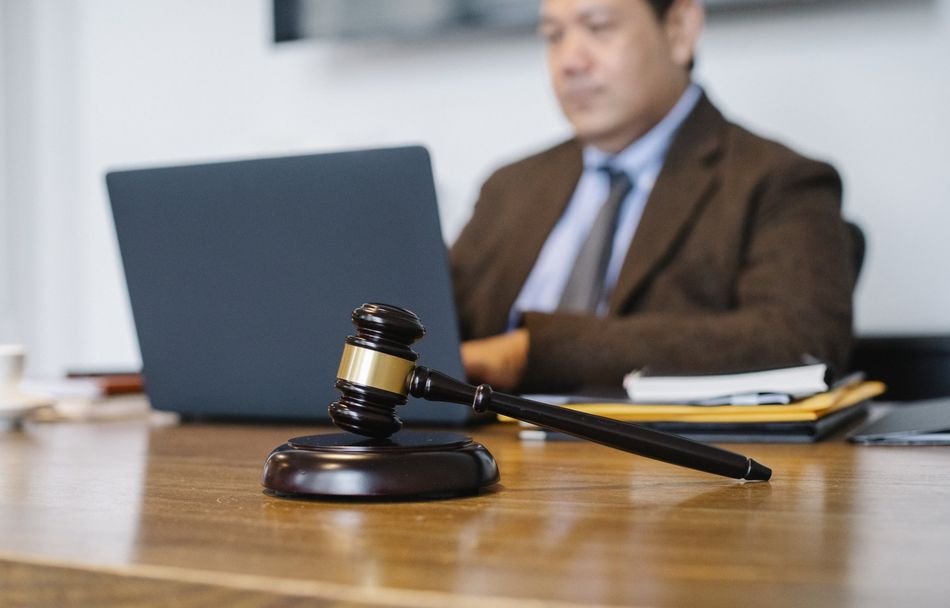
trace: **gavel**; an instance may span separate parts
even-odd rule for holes
[[[425,329],[419,318],[409,310],[385,304],[365,304],[352,312],[352,321],[357,329],[356,336],[347,336],[335,386],[341,393],[340,399],[329,406],[329,414],[334,424],[345,431],[382,440],[390,437],[403,427],[395,408],[406,403],[408,395],[426,400],[468,405],[478,412],[489,411],[631,453],[669,463],[723,476],[750,481],[767,481],[772,474],[769,468],[745,456],[681,437],[628,423],[547,404],[495,391],[487,384],[471,385],[429,368],[415,365],[419,356],[410,346],[425,335]]]

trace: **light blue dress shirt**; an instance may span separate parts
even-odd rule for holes
[[[609,176],[599,168],[607,164],[627,172],[634,186],[623,202],[621,207],[604,285],[604,293],[597,309],[598,316],[606,315],[609,296],[615,285],[644,208],[662,167],[674,135],[700,99],[703,90],[695,84],[691,84],[668,114],[653,128],[617,155],[612,156],[591,146],[583,148],[583,172],[565,211],[543,245],[538,258],[511,310],[509,317],[509,328],[515,328],[523,311],[550,312],[556,310],[577,256],[609,192]]]

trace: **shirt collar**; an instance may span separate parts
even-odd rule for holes
[[[692,82],[665,117],[650,130],[616,155],[606,153],[590,145],[585,146],[583,150],[583,162],[585,170],[597,170],[608,163],[627,172],[630,176],[636,176],[642,173],[644,169],[653,163],[661,163],[669,147],[676,132],[697,104],[702,94],[702,88]]]

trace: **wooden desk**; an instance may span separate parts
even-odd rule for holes
[[[946,605],[950,584],[950,448],[872,448],[833,443],[804,446],[733,446],[775,469],[769,484],[744,484],[643,459],[584,442],[521,444],[509,426],[477,429],[473,434],[494,452],[502,472],[502,485],[489,494],[446,501],[389,503],[312,502],[265,496],[259,485],[260,469],[269,450],[289,437],[312,431],[304,428],[193,425],[150,429],[143,423],[115,422],[92,424],[32,424],[22,433],[0,435],[0,605],[278,606],[289,605],[460,607],[613,605],[618,606],[743,606]]]

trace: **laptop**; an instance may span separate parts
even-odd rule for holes
[[[459,338],[446,248],[442,238],[429,155],[423,147],[403,147],[181,166],[111,171],[106,180],[140,348],[147,391],[154,409],[177,412],[187,418],[328,421],[327,406],[339,396],[334,384],[346,336],[356,332],[350,321],[351,312],[365,302],[389,303],[415,311],[426,327],[427,335],[414,345],[422,364],[459,378],[464,377],[459,354]],[[427,423],[462,424],[473,416],[470,407],[413,400],[397,412],[403,420]]]

